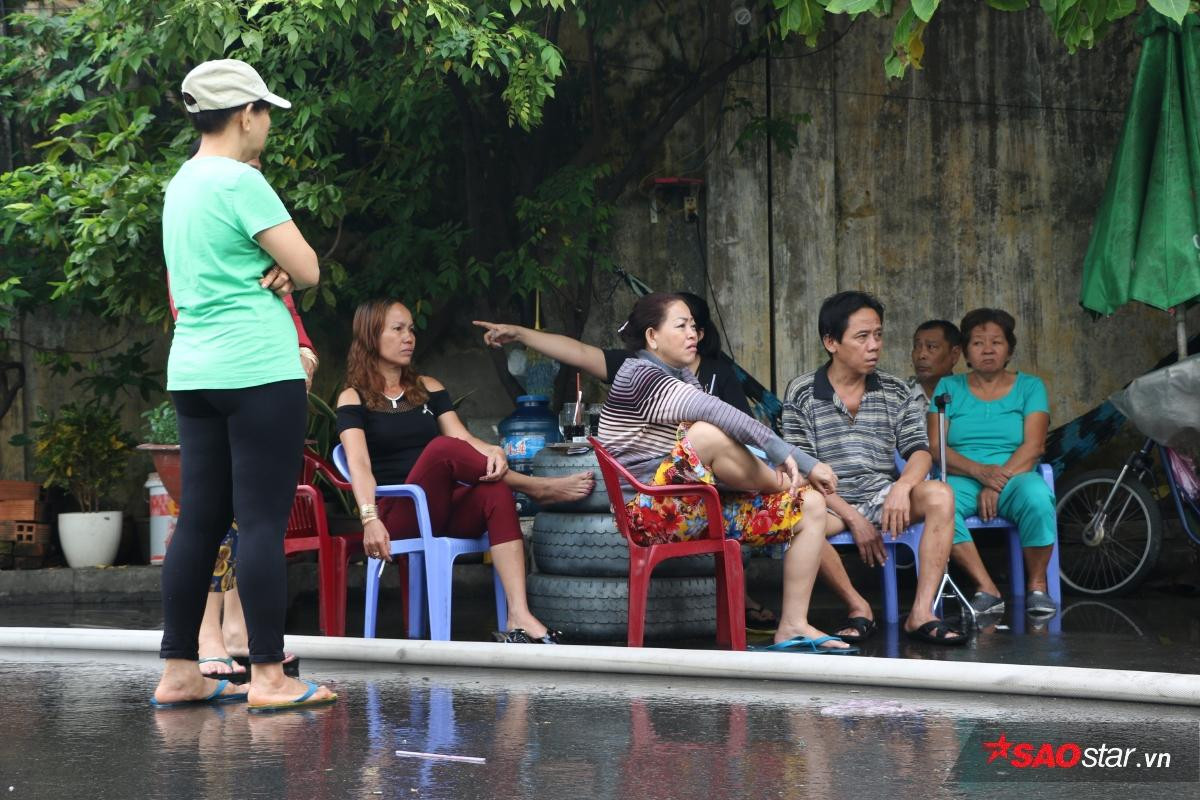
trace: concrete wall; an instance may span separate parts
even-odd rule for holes
[[[671,151],[717,142],[695,175],[705,179],[703,222],[713,298],[727,323],[727,349],[757,377],[781,390],[790,378],[823,362],[815,318],[821,299],[839,290],[858,288],[877,294],[887,306],[884,369],[907,376],[912,329],[931,316],[958,320],[966,310],[984,305],[1006,308],[1018,318],[1016,368],[1039,374],[1049,383],[1056,425],[1084,412],[1174,348],[1173,321],[1165,313],[1134,305],[1096,323],[1078,305],[1082,260],[1122,123],[1139,51],[1128,21],[1095,50],[1071,55],[1049,33],[1042,13],[997,13],[980,4],[943,5],[926,34],[925,69],[888,82],[881,65],[891,39],[891,24],[864,14],[836,44],[810,57],[798,43],[783,46],[774,60],[746,65],[676,131]],[[685,275],[671,261],[681,244],[675,217],[651,224],[645,196],[629,194],[615,242],[621,260],[653,286],[702,285],[694,263]],[[751,114],[766,114],[768,81],[772,116],[812,115],[791,158],[760,144],[740,153],[731,146]],[[729,110],[733,97],[749,99],[753,111]],[[1192,312],[1189,329],[1200,327],[1200,314]],[[597,318],[597,332],[614,322]]]

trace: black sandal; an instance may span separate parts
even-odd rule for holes
[[[533,638],[524,628],[515,628],[506,632],[493,631],[493,636],[498,643],[535,644],[551,644],[556,645],[561,643],[562,632],[548,628],[546,635],[540,638]]]
[[[745,613],[746,629],[751,632],[768,633],[773,633],[777,630],[779,619],[772,610],[760,604],[755,607],[745,606]]]
[[[905,634],[908,638],[928,643],[946,646],[959,646],[965,644],[968,637],[960,631],[953,628],[941,619],[934,619],[913,630],[905,630]],[[951,632],[958,636],[950,636]]]
[[[876,620],[860,616],[849,617],[841,624],[832,629],[836,631],[841,631],[848,628],[853,629],[856,633],[841,633],[835,634],[843,641],[849,643],[861,643],[872,637],[877,629]]]

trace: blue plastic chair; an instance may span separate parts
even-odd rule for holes
[[[451,640],[452,574],[455,558],[466,553],[483,553],[490,549],[488,534],[469,539],[447,536],[435,536],[432,529],[425,492],[420,486],[413,484],[377,485],[376,497],[409,498],[414,502],[420,535],[416,538],[390,540],[391,555],[408,555],[408,581],[409,603],[408,633],[410,638],[424,638],[427,607],[431,641],[447,641]],[[365,587],[364,638],[375,638],[378,601],[380,559],[368,558]],[[494,574],[498,631],[507,629],[507,605],[503,587],[498,574]],[[332,452],[334,464],[346,479],[350,481],[350,470],[343,448],[339,443]]]
[[[913,554],[914,569],[919,570],[918,552],[924,524],[918,523],[905,529],[895,541],[884,535],[884,544],[888,551],[888,558],[882,569],[885,618],[888,623],[899,622],[899,607],[895,555],[896,545],[906,545]],[[1023,606],[1025,579],[1022,549],[1017,525],[998,516],[988,523],[973,515],[965,520],[968,530],[1004,530],[1008,532],[1010,564],[1010,589],[1017,604]],[[1061,608],[1061,587],[1059,571],[1059,546],[1056,538],[1047,570],[1047,592]],[[836,545],[854,545],[854,539],[848,531],[829,537],[829,543]],[[1047,485],[1054,492],[1053,469],[1044,463],[1040,468]],[[897,467],[903,469],[904,464],[897,454]]]
[[[914,569],[919,569],[918,551],[924,527],[924,523],[917,523],[904,530],[894,541],[885,533],[883,539],[888,558],[882,567],[882,577],[885,619],[887,623],[897,623],[900,619],[897,581],[896,548],[901,545],[908,547],[913,555]],[[832,545],[855,545],[853,535],[846,531],[827,538]]]
[[[1014,603],[1023,606],[1025,591],[1025,570],[1023,560],[1023,553],[1017,525],[998,516],[987,523],[975,515],[964,520],[968,530],[1006,530],[1008,535],[1010,568],[1010,590],[1014,599]],[[1059,545],[1056,535],[1047,569],[1047,593],[1062,609],[1062,597],[1059,564]],[[1053,496],[1055,492],[1053,468],[1048,464],[1040,464],[1040,471]]]

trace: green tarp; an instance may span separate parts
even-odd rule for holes
[[[1200,153],[1200,19],[1195,13],[1187,16],[1181,26],[1147,7],[1138,23],[1138,33],[1143,37],[1142,52],[1125,122],[1085,257],[1080,302],[1085,308],[1105,316],[1132,299],[1165,310],[1200,297]]]

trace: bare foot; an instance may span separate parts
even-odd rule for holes
[[[204,699],[211,695],[217,688],[219,681],[203,677],[194,662],[181,662],[189,666],[169,667],[164,672],[154,693],[154,699],[160,703],[177,703]],[[228,684],[222,692],[220,696],[241,694],[242,690],[233,684]]]
[[[595,486],[594,474],[588,470],[570,475],[554,478],[541,478],[536,481],[536,485],[527,492],[532,499],[539,504],[546,505],[576,501],[588,496],[593,490]]]
[[[863,618],[874,621],[873,613],[869,604],[865,603],[861,605],[852,605],[848,607],[847,614],[847,619]],[[860,636],[860,631],[856,628],[852,626],[847,626],[837,631],[834,635],[840,637],[844,635],[855,637]]]
[[[786,620],[779,625],[773,642],[778,643],[802,636],[812,640],[828,635],[822,631],[807,623],[799,625],[788,624]],[[818,646],[818,650],[826,650],[845,649],[851,646],[843,641],[828,641]]]
[[[265,665],[256,666],[249,689],[247,701],[250,706],[284,704],[295,701],[310,690],[307,682],[284,676],[277,663],[271,675],[259,675],[266,672]],[[322,684],[309,699],[316,701],[336,698],[338,695]]]
[[[242,675],[246,674],[246,668],[227,655],[203,656],[199,659],[198,667],[202,675],[206,677],[213,677],[218,678],[236,675]]]

